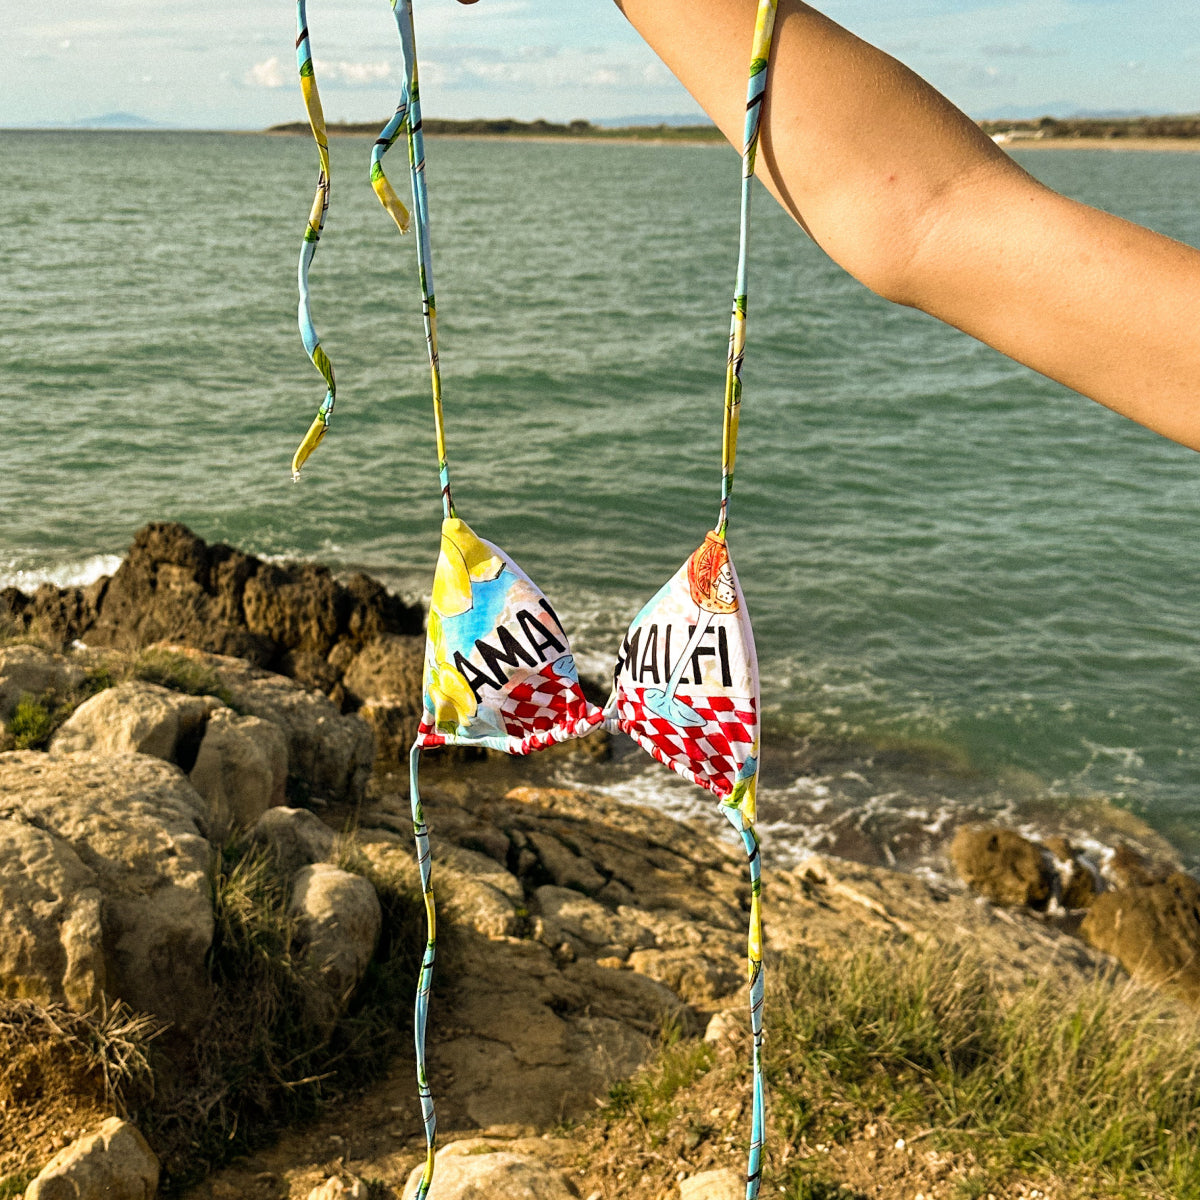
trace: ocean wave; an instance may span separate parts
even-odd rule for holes
[[[28,565],[19,565],[20,560],[12,559],[0,569],[0,588],[14,587],[23,592],[31,592],[44,583],[51,583],[58,587],[87,586],[104,576],[113,574],[122,561],[122,556],[114,554],[93,554],[84,559],[52,564]]]

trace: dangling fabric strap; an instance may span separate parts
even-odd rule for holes
[[[745,122],[739,234],[739,254],[728,350],[722,447],[722,477],[721,504],[716,533],[723,537],[728,524],[730,497],[733,485],[742,386],[741,379],[746,337],[748,256],[751,189],[758,147],[762,112],[767,82],[769,57],[778,0],[759,0],[751,59]]]
[[[440,366],[437,346],[436,307],[429,228],[419,84],[411,0],[390,0],[402,47],[405,77],[401,102],[372,147],[371,183],[380,201],[402,232],[406,232],[409,217],[384,171],[383,158],[403,132],[407,137],[423,318],[429,362],[444,523],[456,518],[450,490],[444,431]],[[410,799],[419,871],[427,922],[427,942],[420,969],[414,1008],[414,1042],[418,1088],[427,1148],[425,1166],[414,1200],[425,1200],[432,1182],[436,1149],[436,1114],[427,1072],[426,1043],[429,998],[436,955],[436,913],[431,878],[431,856],[428,833],[419,792],[419,766],[422,741],[419,733],[410,751]]]
[[[420,745],[415,743],[410,752],[410,797],[419,872],[427,922],[427,941],[420,968],[414,1011],[414,1036],[418,1089],[427,1146],[426,1164],[416,1197],[421,1200],[427,1195],[433,1174],[436,1138],[436,1116],[427,1074],[425,1046],[429,997],[436,954],[436,915],[431,879],[431,856],[427,826],[425,822],[418,787]]]
[[[744,136],[738,263],[728,351],[722,446],[722,490],[717,535],[723,542],[729,521],[729,504],[733,483],[742,387],[741,380],[746,334],[750,203],[768,73],[768,64],[778,0],[759,0],[752,48]],[[746,1200],[755,1200],[760,1188],[765,1127],[765,1094],[762,1063],[764,991],[760,845],[754,828],[755,806],[753,794],[746,803],[721,803],[721,810],[740,836],[748,857],[751,891],[748,939],[748,969],[750,1018],[753,1043],[753,1077],[752,1126],[746,1180]],[[736,788],[731,800],[737,800]]]
[[[401,42],[405,68],[404,94],[401,103],[375,143],[372,158],[372,183],[382,203],[404,231],[405,225],[396,216],[392,202],[399,203],[383,170],[382,159],[403,130],[407,132],[411,184],[417,231],[417,252],[427,349],[431,375],[435,431],[444,518],[456,516],[450,489],[445,444],[440,367],[437,344],[436,307],[429,226],[420,95],[411,0],[390,0]]]
[[[308,278],[310,266],[325,223],[330,197],[330,164],[326,126],[315,78],[306,15],[305,0],[297,0],[297,17],[298,33],[296,45],[300,82],[311,129],[318,148],[320,168],[315,195],[303,239],[298,268],[299,303],[298,322],[303,344],[311,360],[326,382],[327,392],[317,414],[294,456],[292,463],[292,480],[298,480],[302,466],[323,438],[330,421],[336,397],[336,387],[332,363],[321,346],[312,321]]]

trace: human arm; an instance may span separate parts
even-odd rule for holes
[[[798,0],[779,0],[757,172],[782,205],[836,261],[879,295],[930,313],[1073,389],[1179,442],[1200,450],[1200,251],[1059,195],[1033,179],[939,93],[907,68]],[[736,146],[742,137],[746,68],[757,0],[616,0],[623,13]]]

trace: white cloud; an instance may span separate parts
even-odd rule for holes
[[[437,83],[448,88],[471,88],[484,84],[533,92],[563,87],[609,90],[669,86],[674,79],[661,63],[633,60],[619,48],[585,49],[569,47],[515,47],[500,56],[493,50],[466,49],[451,60],[442,58],[429,65],[435,68]]]
[[[314,67],[319,84],[329,83],[334,86],[351,87],[371,87],[385,81],[393,81],[393,72],[392,65],[385,61],[366,62],[338,61],[332,62],[314,58]]]
[[[294,71],[285,70],[278,57],[274,56],[266,60],[252,65],[244,76],[244,83],[249,86],[276,89],[291,85],[294,81]]]
[[[370,88],[395,80],[392,65],[385,61],[328,61],[314,58],[314,68],[318,86],[323,88],[340,89]],[[276,55],[250,67],[242,79],[246,86],[271,89],[296,86],[296,71],[290,64],[284,65]]]

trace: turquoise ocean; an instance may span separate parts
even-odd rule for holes
[[[829,261],[760,190],[756,197],[742,431],[730,542],[756,629],[766,711],[765,821],[781,858],[820,847],[919,866],[957,819],[991,812],[1087,840],[1096,797],[1137,814],[1200,864],[1200,458],[1088,402],[931,319],[880,301]],[[295,264],[317,170],[308,139],[247,134],[12,132],[0,132],[9,177],[0,277],[0,587],[86,581],[112,569],[142,522],[169,519],[264,556],[322,559],[338,570],[364,569],[410,597],[428,594],[440,513],[413,241],[399,237],[368,186],[370,139],[334,139],[332,210],[312,273],[315,323],[338,374],[339,398],[331,433],[294,486],[287,465],[324,392],[297,336]],[[428,170],[451,473],[460,515],[515,557],[546,591],[572,632],[583,667],[604,675],[626,622],[701,540],[717,514],[724,358],[736,253],[739,159],[723,146],[428,140]],[[1200,155],[1066,150],[1017,153],[1028,170],[1063,192],[1200,246]],[[708,806],[705,795],[632,756],[586,782],[685,814]]]

